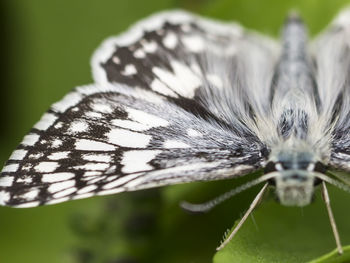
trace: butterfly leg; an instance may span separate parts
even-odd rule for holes
[[[241,227],[248,217],[259,203],[261,200],[267,188],[268,184],[269,183],[265,183],[265,184],[258,194],[257,194],[255,198],[251,204],[249,208],[244,215],[237,225],[233,231],[221,244],[217,249],[217,251],[220,250],[228,244],[231,239],[232,241],[232,239]]]
[[[327,208],[327,210],[329,217],[332,229],[336,243],[338,252],[339,254],[343,254],[343,251],[341,243],[339,234],[335,221],[333,213],[331,208],[329,195],[328,192],[326,185],[326,184],[323,180],[322,183],[322,195]]]

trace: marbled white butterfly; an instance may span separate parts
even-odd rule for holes
[[[217,180],[237,177],[258,170],[264,171],[260,177],[207,204],[199,205],[184,203],[183,207],[193,211],[206,211],[217,203],[251,186],[265,182],[264,186],[229,239],[231,238],[260,200],[267,186],[275,187],[278,200],[284,205],[304,206],[310,203],[316,185],[321,185],[340,254],[342,249],[330,206],[326,182],[350,192],[350,187],[324,173],[337,169],[350,172],[350,11],[345,11],[338,16],[327,31],[309,45],[305,26],[297,15],[291,14],[285,22],[281,45],[272,39],[244,29],[240,25],[209,20],[183,11],[171,11],[157,14],[138,23],[125,33],[108,39],[97,49],[92,58],[94,84],[78,87],[49,109],[12,154],[0,175],[0,205],[19,207],[32,207],[100,195],[104,195],[188,182]]]

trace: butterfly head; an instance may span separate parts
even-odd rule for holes
[[[280,175],[275,178],[276,192],[278,199],[281,204],[288,206],[304,206],[310,204],[313,196],[315,180],[315,176],[311,173],[307,171],[299,170],[288,170],[284,171],[279,171]]]
[[[313,197],[315,185],[319,184],[320,180],[316,177],[316,173],[323,172],[323,167],[320,163],[316,161],[314,157],[311,153],[307,152],[290,151],[290,152],[281,151],[276,155],[273,158],[268,164],[265,171],[266,173],[273,172],[277,174],[272,180],[272,184],[275,185],[277,197],[280,203],[287,206],[304,206],[310,204]]]

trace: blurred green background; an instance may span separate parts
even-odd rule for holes
[[[139,19],[159,10],[181,8],[215,18],[238,21],[246,27],[277,37],[285,16],[289,9],[299,9],[313,36],[319,32],[341,8],[350,2],[343,0],[212,0],[127,0],[63,0],[59,1],[37,0],[1,0],[0,5],[1,61],[0,134],[0,164],[4,163],[12,151],[41,115],[53,103],[74,87],[92,82],[89,62],[91,54],[106,37],[117,34]],[[184,198],[193,201],[203,201],[239,183],[235,181],[229,184],[220,182],[169,187],[164,190],[146,191],[133,194],[122,194],[115,197],[99,197],[32,209],[15,209],[0,207],[0,262],[13,263],[23,262],[32,263],[50,262],[54,263],[71,262],[210,262],[216,247],[225,229],[229,228],[248,204],[256,189],[246,192],[206,215],[196,216],[186,214],[178,208],[178,201]],[[335,206],[335,213],[346,218],[349,202],[349,198]],[[327,225],[326,215],[321,213],[328,236],[325,246],[324,254],[333,248],[332,237]],[[346,228],[347,222],[343,219],[339,229]],[[318,201],[315,207],[323,207]],[[348,243],[350,245],[350,237],[345,237]],[[317,219],[305,219],[311,222]],[[347,198],[342,195],[339,200]]]

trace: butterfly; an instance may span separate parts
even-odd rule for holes
[[[226,244],[259,202],[268,187],[275,187],[277,198],[283,206],[304,206],[310,203],[316,186],[321,185],[332,225],[339,253],[342,253],[339,236],[332,213],[326,183],[332,184],[350,193],[349,186],[328,173],[334,170],[350,171],[350,78],[348,73],[350,66],[350,11],[346,10],[339,15],[326,31],[309,44],[305,25],[296,13],[289,14],[284,25],[281,42],[248,30],[235,23],[226,23],[205,18],[179,10],[158,13],[137,23],[123,34],[105,40],[93,55],[91,60],[94,84],[75,88],[47,111],[11,155],[0,174],[0,205],[19,207],[32,207],[52,204],[99,195],[105,195],[189,182],[219,180],[239,177],[255,171],[262,171],[261,176],[208,203],[200,205],[184,203],[183,207],[192,211],[205,211],[227,198],[257,184],[265,184],[230,237],[219,248]]]

